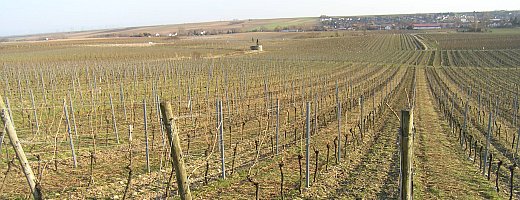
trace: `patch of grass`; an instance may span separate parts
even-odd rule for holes
[[[262,30],[267,30],[271,31],[277,28],[278,27],[282,29],[285,28],[289,28],[292,26],[297,27],[299,26],[304,27],[317,22],[317,18],[300,18],[296,19],[288,19],[285,21],[279,21],[272,23],[254,27],[248,30],[249,31]]]
[[[489,33],[496,34],[520,34],[520,28],[501,28],[499,29],[491,29],[491,32]]]
[[[444,195],[442,195],[443,193],[441,191],[436,188],[428,188],[427,191],[431,194],[439,198]]]

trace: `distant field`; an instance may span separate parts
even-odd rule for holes
[[[498,34],[520,34],[520,28],[502,28],[498,29],[490,29],[491,33]]]
[[[492,29],[491,32],[477,33],[461,33],[451,32],[443,34],[437,34],[435,33],[431,34],[425,33],[424,36],[430,40],[431,40],[432,44],[436,44],[439,48],[447,50],[450,49],[464,49],[468,50],[471,49],[475,50],[498,49],[516,49],[520,48],[520,29]]]
[[[277,28],[281,29],[279,30],[286,29],[296,29],[299,27],[303,27],[307,28],[308,27],[312,27],[318,24],[319,20],[316,18],[299,18],[295,19],[281,19],[265,24],[248,29],[248,31],[261,30],[263,29],[268,30],[273,30]]]
[[[44,40],[45,38],[56,39],[70,39],[93,38],[120,37],[138,35],[141,33],[150,33],[154,35],[159,32],[163,37],[171,33],[187,34],[194,31],[201,32],[199,31],[217,32],[220,34],[230,31],[237,32],[243,32],[255,30],[260,31],[264,28],[264,31],[273,31],[276,27],[285,28],[292,28],[296,27],[305,28],[311,28],[318,24],[318,18],[307,17],[309,18],[290,18],[268,19],[250,19],[231,21],[220,21],[196,23],[191,23],[166,25],[135,27],[131,27],[119,29],[97,30],[89,31],[72,32],[47,34],[41,34],[29,36],[22,36],[11,38],[13,40]]]

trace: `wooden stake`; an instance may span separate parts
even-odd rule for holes
[[[482,174],[485,175],[487,163],[487,160],[489,152],[489,148],[491,136],[492,129],[493,113],[491,110],[489,113],[488,130],[486,141],[485,151],[484,154],[483,164],[483,169]]]
[[[302,161],[303,157],[300,153],[298,156],[299,168],[299,176],[300,174],[299,179],[298,190],[301,195],[302,193],[302,180],[303,178],[302,175],[303,177],[302,173],[303,175],[302,170],[303,172],[302,167]]]
[[[337,154],[337,161],[335,162],[339,163],[341,160],[341,112],[342,114],[341,107],[341,103],[338,99],[337,101],[337,112],[338,130],[337,145],[337,149],[335,149]]]
[[[121,143],[119,141],[118,129],[117,128],[115,113],[113,103],[112,96],[113,95],[109,94],[111,110],[112,114],[112,119],[114,132],[116,137],[117,144]],[[126,107],[125,109],[125,119],[126,117]]]
[[[67,130],[69,138],[69,141],[71,149],[73,161],[73,164],[74,168],[77,168],[77,161],[74,146],[73,139],[72,135],[70,122],[67,108],[66,104],[66,100],[64,99],[63,101],[64,111],[66,119],[67,126]]]
[[[496,175],[496,181],[495,179],[496,185],[496,191],[499,192],[499,174],[500,168],[503,162],[500,160],[499,161],[497,166]]]
[[[330,144],[328,142],[326,146],[327,148],[327,154],[326,161],[325,170],[328,171],[329,157],[330,148]]]
[[[146,111],[147,113],[146,103],[146,99],[143,99],[143,107],[144,125],[145,141],[145,145],[146,163],[146,168],[148,173],[150,173],[150,169],[149,152],[149,144],[148,129],[148,125]]]
[[[225,151],[223,129],[224,123],[223,125],[222,100],[217,100],[217,125],[219,132],[219,140],[221,160],[221,170],[222,178],[224,179],[226,178],[225,165]]]
[[[281,176],[280,189],[280,195],[282,200],[284,199],[283,185],[284,181],[283,167],[284,165],[283,161],[279,163],[279,167]]]
[[[413,189],[412,180],[413,172],[412,174],[413,158],[413,112],[410,110],[401,110],[400,146],[401,161],[400,166],[401,166],[400,185],[400,195],[401,199],[412,199]]]
[[[513,186],[514,187],[513,183],[514,175],[513,177],[514,173],[514,169],[516,168],[516,163],[514,164],[509,167],[510,173],[510,195],[509,200],[512,200],[513,196],[513,191],[514,193],[513,188],[514,190]]]
[[[163,123],[168,134],[168,138],[171,145],[170,150],[171,155],[175,169],[176,176],[178,188],[179,188],[179,192],[181,199],[186,200],[191,200],[192,198],[191,194],[184,161],[182,153],[178,131],[176,124],[174,120],[171,106],[170,102],[161,102],[160,106],[161,108]]]
[[[309,170],[310,164],[310,141],[310,102],[306,102],[306,145],[306,150],[305,154],[306,160],[306,180],[305,184],[306,188],[309,188],[310,186],[310,168]]]
[[[42,193],[39,187],[36,186],[39,184],[34,175],[30,165],[27,160],[26,156],[17,135],[16,131],[13,126],[7,110],[3,100],[2,96],[0,96],[0,114],[5,127],[16,154],[28,183],[32,194],[33,194],[34,199],[43,199]]]

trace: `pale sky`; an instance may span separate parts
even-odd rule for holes
[[[339,16],[412,13],[439,12],[510,10],[520,10],[520,0],[405,0],[393,1],[371,0],[238,0],[185,0],[181,1],[175,0],[0,0],[0,36],[55,32],[73,31],[110,28],[195,22],[240,19],[275,18],[290,17],[317,17],[323,14]]]

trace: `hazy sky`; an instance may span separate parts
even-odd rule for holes
[[[520,10],[520,0],[405,0],[393,1],[371,0],[239,0],[185,0],[181,1],[175,0],[130,0],[0,0],[0,36],[52,32],[73,31],[93,29],[148,25],[171,24],[193,22],[256,18],[268,18],[318,16],[322,14],[329,15],[356,15],[413,13],[459,11]]]

